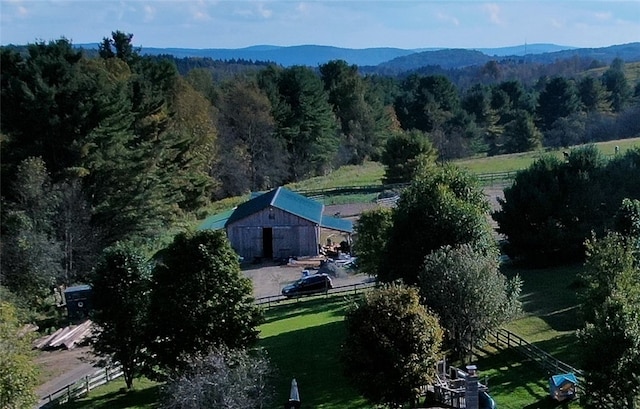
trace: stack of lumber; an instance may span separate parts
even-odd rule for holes
[[[43,350],[46,349],[54,349],[59,348],[72,349],[77,345],[88,339],[92,334],[93,328],[93,324],[91,320],[87,320],[78,325],[61,328],[50,335],[36,340],[34,344],[34,348]]]

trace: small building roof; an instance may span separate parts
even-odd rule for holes
[[[235,208],[216,214],[212,215],[208,217],[198,226],[197,230],[219,230],[224,229],[227,221],[231,216],[235,210]]]
[[[91,290],[92,289],[90,285],[79,285],[75,286],[69,287],[64,290],[64,293],[69,293],[74,292]]]
[[[572,373],[566,373],[568,374],[563,374],[555,375],[551,377],[550,381],[554,386],[559,387],[566,382],[570,382],[574,384],[578,383],[576,376]]]
[[[351,233],[353,232],[353,223],[349,220],[326,215],[323,215],[320,225],[325,228],[340,231]]]

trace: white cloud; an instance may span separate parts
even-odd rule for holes
[[[150,22],[154,20],[155,18],[156,13],[156,9],[153,7],[149,5],[145,5],[144,8],[144,22]]]
[[[500,6],[498,4],[494,3],[488,3],[483,5],[483,9],[488,13],[489,19],[493,24],[499,25],[503,23],[503,22],[500,16],[501,12]]]
[[[436,15],[437,18],[442,21],[448,22],[455,26],[459,26],[460,25],[460,21],[455,17],[439,12]]]
[[[551,24],[554,28],[564,28],[565,26],[565,25],[564,21],[559,20],[555,18],[551,18],[550,20]]]
[[[267,19],[273,16],[273,12],[274,11],[266,7],[266,4],[261,2],[262,3],[258,3],[257,11],[260,16]]]
[[[596,12],[598,13],[594,13],[594,15],[597,20],[606,21],[611,20],[612,16],[612,13],[610,12]]]

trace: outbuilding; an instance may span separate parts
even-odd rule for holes
[[[209,217],[198,229],[225,229],[230,243],[237,253],[246,260],[260,259],[281,259],[289,257],[314,256],[319,255],[321,230],[328,229],[348,233],[353,233],[352,221],[322,214],[325,206],[319,202],[282,187],[280,187],[255,197],[232,210]]]
[[[575,374],[571,373],[553,375],[549,380],[549,390],[551,398],[559,402],[576,398],[576,389],[578,382]]]
[[[69,318],[78,319],[86,318],[91,310],[92,306],[92,288],[88,285],[78,285],[67,288],[63,292]]]

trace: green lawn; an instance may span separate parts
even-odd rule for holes
[[[508,324],[506,328],[519,335],[548,353],[566,363],[579,368],[579,358],[576,343],[575,330],[582,326],[578,318],[576,289],[577,285],[577,275],[582,266],[572,266],[549,269],[519,269],[506,267],[504,272],[508,277],[518,273],[523,280],[523,285],[521,297],[524,313],[522,317]],[[534,363],[526,360],[514,350],[496,351],[488,346],[485,353],[480,354],[477,363],[482,379],[486,379],[491,393],[500,409],[543,409],[559,406],[548,398],[548,375]],[[575,401],[569,407],[577,409],[582,407]]]
[[[125,391],[125,385],[124,380],[122,377],[90,392],[87,396],[59,406],[64,409],[123,409],[127,408],[138,409],[149,409],[156,408],[160,390],[159,384],[144,378],[134,379],[134,389],[130,391]]]
[[[338,352],[344,336],[343,315],[354,299],[342,297],[310,299],[267,310],[265,323],[260,327],[260,345],[266,349],[277,374],[275,385],[276,401],[273,407],[278,409],[288,397],[291,380],[296,378],[303,404],[307,407],[329,409],[370,407],[349,384],[341,372]],[[505,268],[505,274],[511,276],[517,273],[523,278],[522,298],[524,315],[506,327],[556,357],[574,366],[579,364],[575,343],[575,331],[580,325],[577,317],[576,278],[581,266],[539,270]],[[479,352],[476,362],[480,371],[481,381],[487,382],[492,396],[500,409],[543,409],[556,407],[548,398],[548,374],[512,350],[497,351],[488,346],[484,352]],[[90,396],[64,408],[153,408],[157,399],[159,387],[154,383],[144,380],[136,380],[136,391],[127,393],[118,392],[123,386],[122,381],[97,389]],[[581,408],[576,402],[569,406],[575,409]]]
[[[261,338],[260,345],[267,350],[272,361],[277,368],[278,378],[275,386],[277,394],[275,407],[280,407],[288,398],[292,379],[296,378],[303,407],[328,409],[351,408],[366,408],[370,407],[348,383],[347,379],[343,376],[337,352],[344,337],[343,315],[351,301],[342,297],[332,301],[323,300],[306,302],[268,311],[267,322],[261,326]]]

